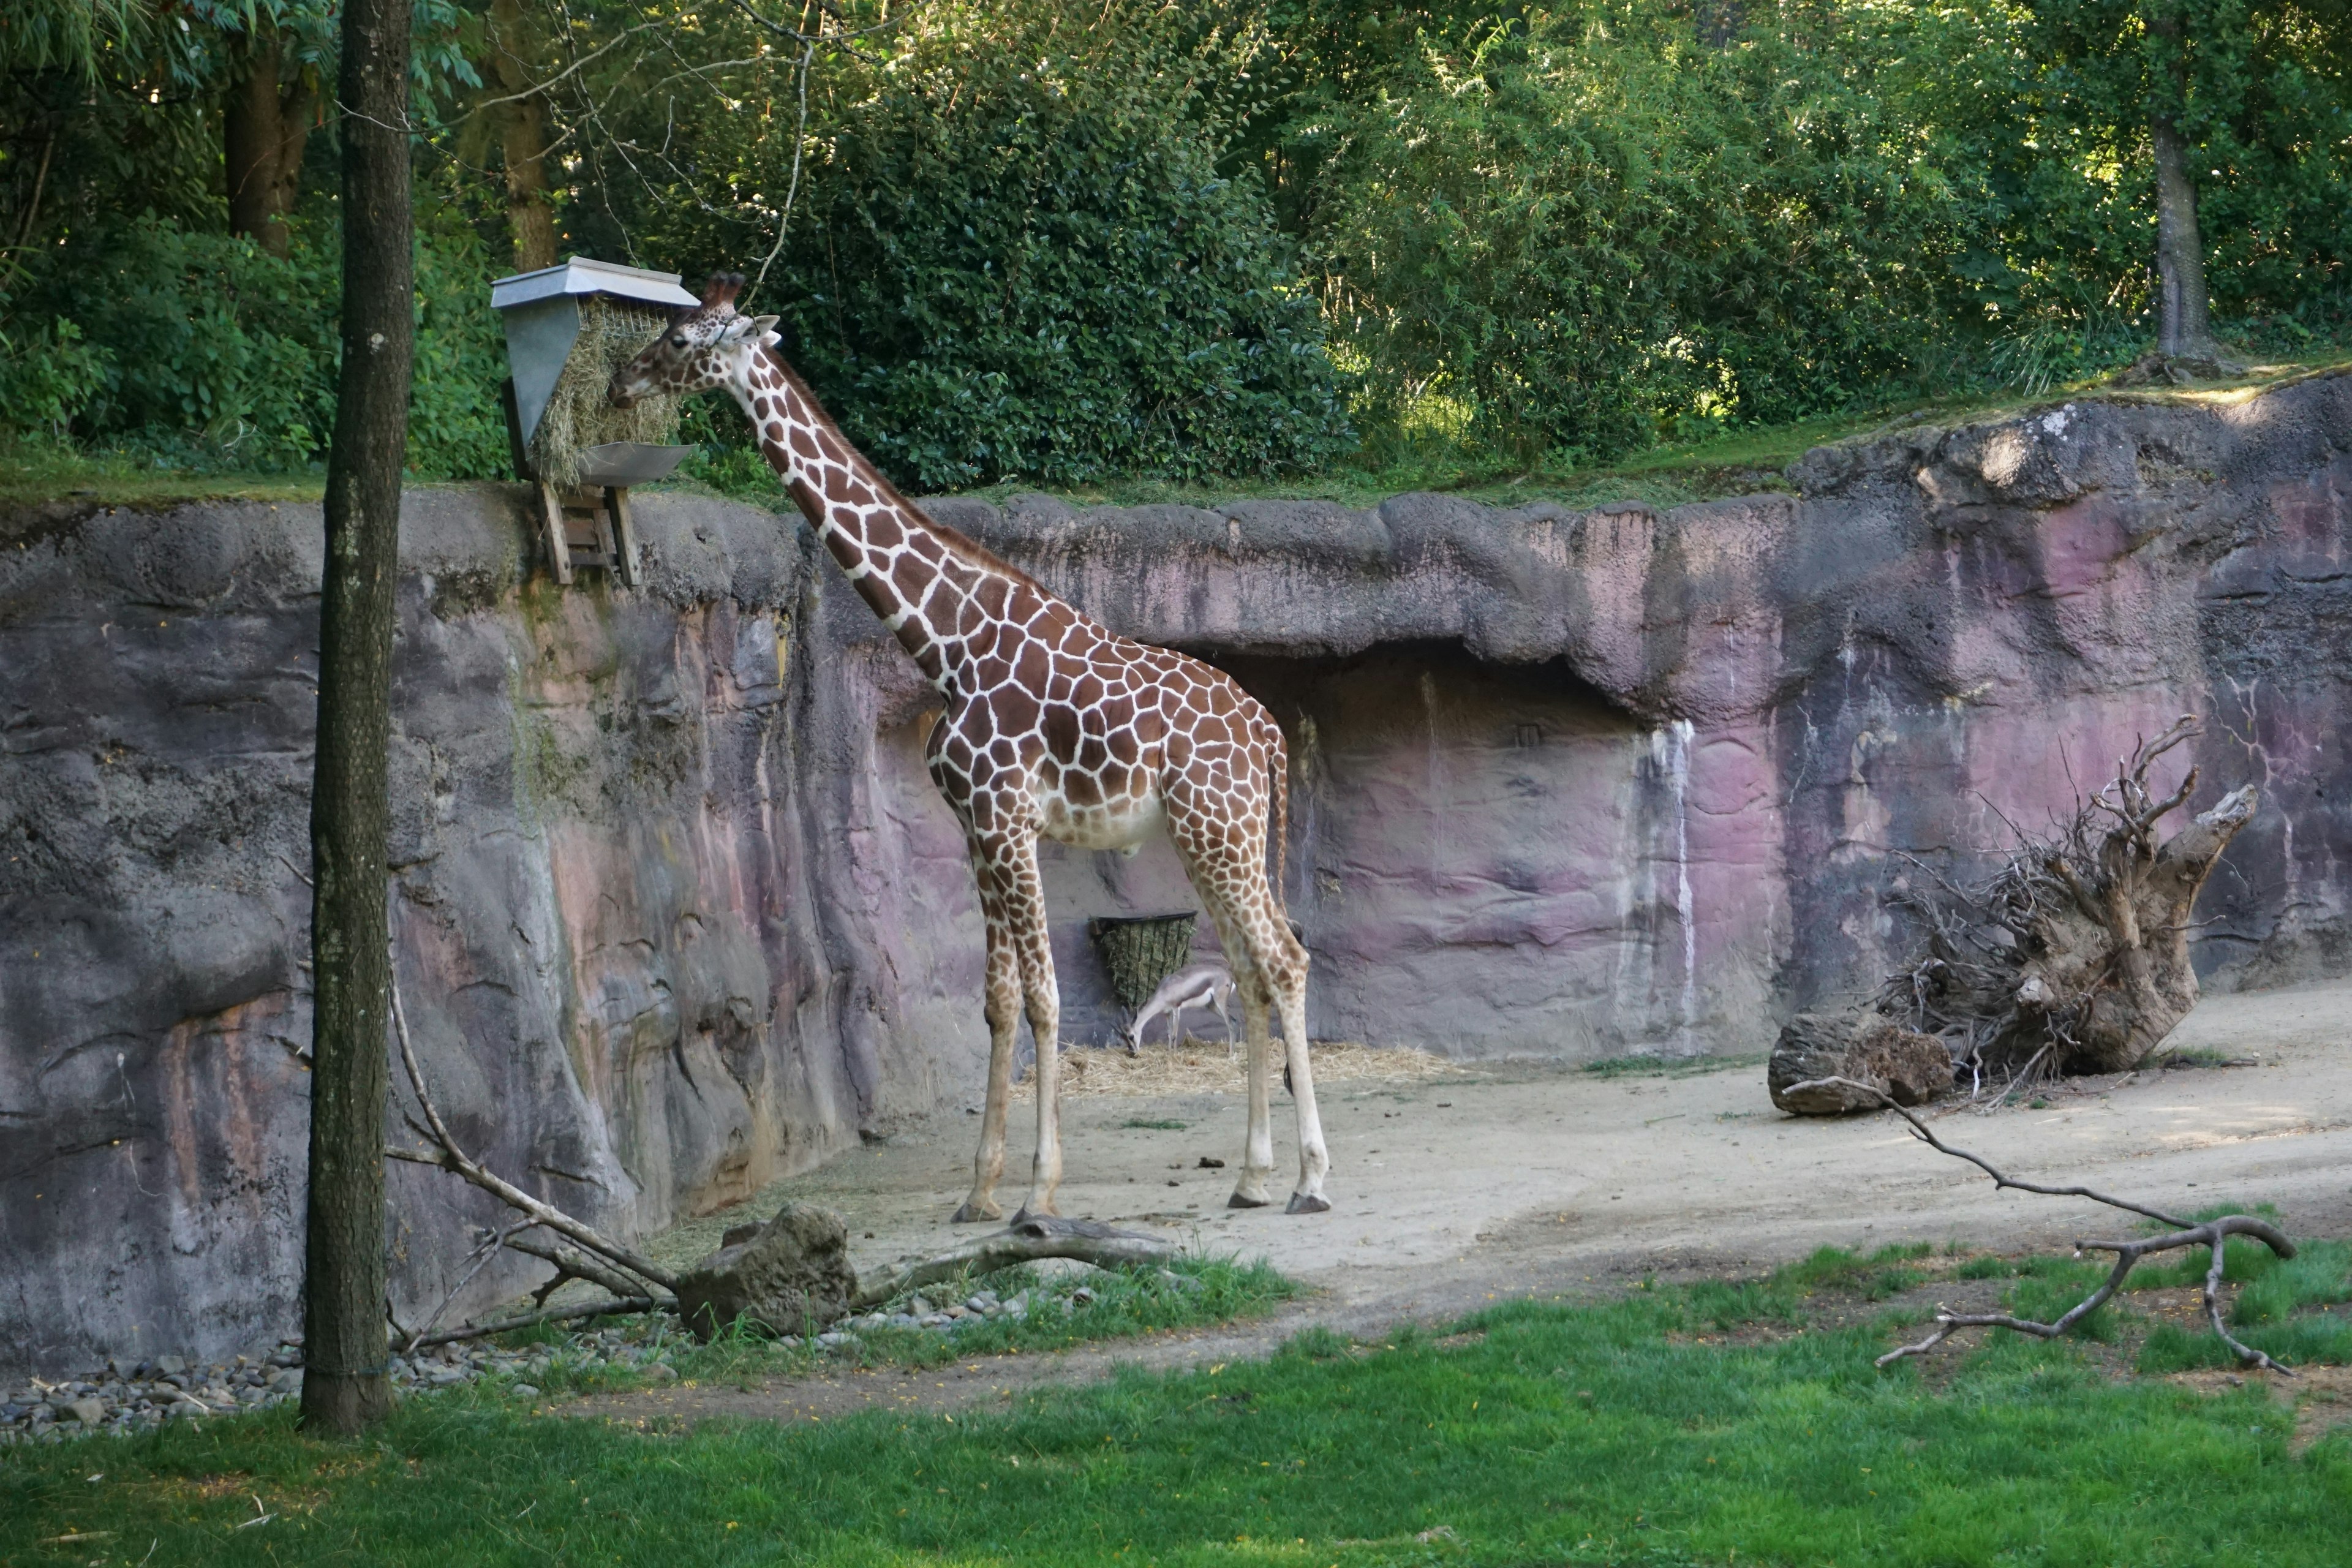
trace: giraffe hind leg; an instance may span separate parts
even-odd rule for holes
[[[1305,997],[1308,956],[1262,881],[1251,890],[1254,908],[1239,922],[1263,995],[1280,1011],[1285,1058],[1284,1082],[1294,1100],[1300,1166],[1299,1181],[1285,1211],[1293,1215],[1326,1212],[1331,1206],[1322,1189],[1330,1164],[1314,1090],[1305,1020]],[[1265,1036],[1262,1024],[1253,1034],[1253,1049],[1258,1048]]]

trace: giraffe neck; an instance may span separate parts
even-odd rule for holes
[[[765,347],[751,352],[744,376],[730,380],[735,395],[758,433],[762,454],[828,551],[877,616],[890,629],[935,687],[949,691],[967,661],[961,637],[955,633],[963,611],[992,572],[954,549],[842,434],[803,383]]]

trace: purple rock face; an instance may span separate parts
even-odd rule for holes
[[[2209,716],[2194,811],[2243,781],[2263,795],[2200,905],[2199,967],[2225,987],[2352,969],[2346,910],[2351,855],[2352,378],[2322,377],[2247,400],[2188,407],[2099,402],[1812,454],[1790,469],[1798,491],[1674,510],[1501,510],[1423,495],[1358,512],[1316,502],[1076,511],[1042,497],[934,508],[1112,626],[1223,664],[1272,707],[1294,746],[1289,900],[1313,954],[1309,1023],[1316,1035],[1492,1056],[1762,1050],[1789,1014],[1872,981],[1904,946],[1881,895],[1921,862],[1958,871],[2098,786],[2135,738],[2191,710]],[[426,1070],[457,1134],[498,1170],[629,1235],[730,1202],[912,1116],[977,1100],[984,1057],[978,908],[959,832],[919,763],[933,695],[794,520],[712,500],[640,495],[646,588],[554,590],[532,572],[516,497],[488,487],[409,497],[394,718],[394,921],[403,992]],[[308,1047],[307,821],[320,523],[316,507],[226,505],[155,514],[52,508],[0,521],[0,1380],[132,1353],[225,1354],[296,1328]],[[1107,1042],[1118,1022],[1084,921],[1194,907],[1162,843],[1133,858],[1047,847],[1066,1042]],[[488,1207],[450,1177],[393,1170],[395,1306],[405,1322],[439,1302]],[[451,1309],[461,1312],[531,1281],[493,1270]]]

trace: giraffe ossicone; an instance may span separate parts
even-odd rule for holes
[[[965,831],[987,933],[983,1009],[992,1042],[974,1183],[955,1220],[1002,1218],[997,1200],[1018,1021],[1025,1010],[1036,1047],[1037,1146],[1024,1215],[1054,1214],[1063,1168],[1058,1132],[1058,999],[1036,849],[1041,836],[1083,847],[1132,851],[1164,829],[1221,939],[1242,1005],[1248,1053],[1247,1131],[1234,1207],[1271,1203],[1270,1010],[1278,1010],[1297,1121],[1299,1175],[1287,1212],[1323,1212],[1328,1160],[1312,1085],[1303,1009],[1308,960],[1267,877],[1269,837],[1280,864],[1287,808],[1287,748],[1277,724],[1232,678],[1192,658],[1118,637],[905,499],[843,435],[779,354],[774,317],[737,313],[741,274],[713,275],[696,307],[678,310],[667,331],[612,376],[607,397],[622,408],[645,395],[728,389],[753,424],[762,452],[832,557],[945,700],[925,748],[929,774]]]

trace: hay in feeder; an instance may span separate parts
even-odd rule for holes
[[[1185,963],[1191,953],[1196,914],[1190,913],[1140,918],[1098,918],[1089,922],[1089,931],[1106,967],[1114,997],[1130,1015],[1143,1006],[1159,985]]]
[[[544,480],[562,489],[579,484],[579,456],[587,448],[615,441],[674,445],[678,417],[677,398],[667,395],[647,396],[627,410],[611,407],[604,394],[613,374],[655,341],[671,323],[668,314],[655,309],[600,296],[586,296],[579,301],[580,329],[531,440],[531,458],[536,472]]]

